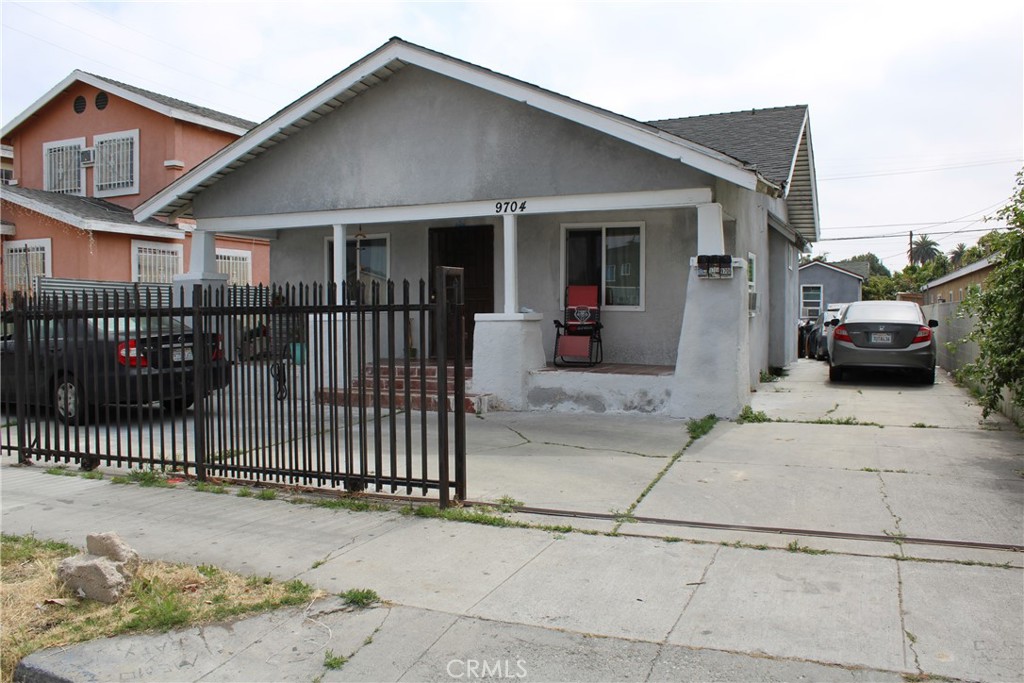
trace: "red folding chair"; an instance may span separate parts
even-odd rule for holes
[[[601,335],[602,324],[600,320],[599,290],[597,285],[571,285],[566,288],[565,300],[566,304],[564,321],[555,320],[556,334],[553,362],[557,366],[592,366],[603,361],[603,353]]]

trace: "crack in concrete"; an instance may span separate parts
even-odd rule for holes
[[[891,506],[882,473],[878,472],[876,475],[879,481],[879,488],[883,503],[894,522],[895,532],[891,534],[887,531],[883,529],[883,533],[892,537],[898,548],[900,557],[904,556],[904,549],[901,540],[905,535],[901,528],[901,523],[902,519],[895,513]]]
[[[915,648],[916,638],[906,627],[903,587],[901,567],[901,563],[896,560],[899,616],[900,615],[901,632],[903,644],[903,650],[904,666],[907,666],[907,649],[913,655],[914,665],[919,675],[925,674],[920,664],[919,656]]]

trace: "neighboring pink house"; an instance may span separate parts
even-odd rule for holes
[[[31,289],[37,276],[110,281],[171,282],[172,277],[188,271],[192,221],[170,224],[155,220],[136,222],[131,211],[184,173],[248,131],[255,123],[77,70],[2,129],[2,145],[12,153],[10,177],[0,191],[2,202],[0,293]],[[217,236],[216,243],[218,270],[228,274],[231,284],[269,284],[269,243],[266,239]]]

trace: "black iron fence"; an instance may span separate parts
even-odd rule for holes
[[[437,497],[443,506],[466,497],[465,446],[465,376],[461,269],[440,268],[430,295],[422,280],[414,293],[408,281],[401,286],[317,285],[179,290],[176,306],[161,297],[126,297],[116,292],[54,293],[3,301],[0,394],[4,407],[1,451],[22,461],[77,463],[87,469],[99,466],[174,469],[199,478]]]

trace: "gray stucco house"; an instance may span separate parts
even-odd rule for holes
[[[427,278],[433,265],[463,265],[482,292],[471,301],[473,391],[491,394],[491,405],[508,409],[642,410],[683,417],[738,414],[763,369],[795,360],[799,251],[820,234],[808,107],[794,106],[642,123],[395,38],[288,106],[137,208],[137,219],[191,217],[197,221],[189,281],[216,282],[211,246],[214,233],[246,234],[271,238],[271,277],[274,282],[327,281],[351,268],[344,245],[362,239],[363,272],[398,281]],[[582,272],[602,281],[605,362],[657,367],[645,375],[553,371],[545,366],[554,345],[553,319],[562,318],[565,285]],[[700,279],[695,266],[698,254],[732,255],[734,278]]]
[[[862,286],[869,274],[869,263],[850,261],[839,263],[830,263],[819,261],[812,261],[799,267],[800,303],[800,317],[805,318],[814,318],[830,304],[860,301],[862,297]]]

